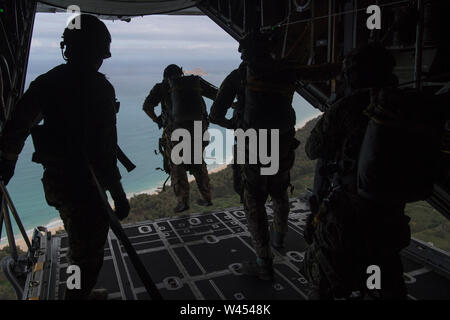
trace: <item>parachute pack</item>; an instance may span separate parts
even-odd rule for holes
[[[248,65],[247,70],[247,75],[245,87],[245,97],[244,122],[248,127],[262,129],[279,129],[281,134],[285,133],[295,126],[295,113],[292,107],[292,102],[295,86],[295,82],[291,72],[273,72],[273,70],[263,70],[255,69]]]
[[[203,116],[202,111],[204,102],[201,93],[200,79],[196,76],[184,76],[171,79],[169,79],[170,95],[172,103],[172,116],[174,124],[180,124],[184,122],[201,121]]]
[[[358,194],[366,199],[383,203],[413,202],[423,200],[431,195],[437,174],[436,170],[439,157],[441,139],[445,123],[443,118],[440,114],[439,102],[433,94],[408,90],[398,90],[387,97],[383,103],[370,106],[368,112],[370,118],[361,148],[358,164]]]

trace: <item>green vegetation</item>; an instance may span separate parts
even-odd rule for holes
[[[4,274],[0,268],[0,300],[12,300],[16,299],[16,296],[15,291],[12,287]],[[0,250],[0,261],[11,253],[9,246],[8,246],[1,249]],[[18,247],[19,254],[23,254],[25,252],[21,252],[19,248]]]
[[[408,204],[406,210],[406,214],[412,218],[410,223],[412,236],[447,251],[450,251],[450,222],[426,202],[422,201],[420,202]],[[155,195],[138,195],[133,197],[130,202],[132,210],[130,216],[125,222],[130,223],[145,220],[151,220],[169,216],[173,216],[173,208],[177,204],[172,190],[169,186],[165,191]],[[308,159],[304,151],[304,145],[317,119],[309,121],[302,129],[297,131],[296,138],[302,143],[296,151],[296,158],[295,163],[291,171],[291,182],[294,187],[293,197],[305,192],[307,188],[312,188],[314,174],[315,162]],[[213,188],[213,198],[214,206],[205,208],[195,205],[195,201],[191,201],[191,209],[183,213],[184,215],[193,213],[218,210],[223,208],[241,206],[239,202],[239,198],[232,188],[232,174],[231,167],[228,167],[222,171],[210,174],[211,183]],[[191,182],[191,199],[194,200],[200,197],[198,190],[194,182]]]
[[[190,210],[182,213],[184,215],[194,213],[218,210],[224,208],[240,206],[239,197],[233,190],[231,165],[225,169],[215,173],[210,174],[210,178],[212,187],[213,207],[201,207],[197,205],[195,200],[199,198],[200,194],[194,181],[190,183],[191,191],[191,205]],[[131,223],[146,220],[150,220],[170,216],[174,216],[173,209],[176,205],[176,200],[172,188],[168,187],[166,190],[154,195],[149,195],[143,194],[132,197],[130,201],[131,208],[131,213],[124,223]],[[294,166],[291,171],[291,182],[294,187],[293,197],[305,191],[307,187],[312,188],[315,162],[308,159],[304,151],[304,144],[316,121],[313,120],[307,123],[305,127],[297,131],[296,138],[303,143],[296,149],[296,160]]]
[[[424,201],[414,203],[408,204],[406,208],[406,213],[411,219],[410,224],[412,236],[418,239],[431,244],[450,253],[450,221]]]
[[[406,214],[412,218],[410,224],[413,237],[432,244],[446,251],[450,251],[450,222],[425,202],[418,202],[407,205]],[[132,223],[147,220],[152,220],[175,215],[173,211],[176,201],[172,190],[169,186],[166,190],[154,195],[143,194],[132,197],[130,201],[131,207],[131,214],[123,223]],[[201,196],[195,183],[191,181],[191,210],[182,213],[184,215],[194,213],[217,210],[232,207],[241,206],[238,195],[234,192],[232,184],[232,171],[230,166],[221,171],[210,174],[214,206],[205,208],[196,205],[195,200]],[[303,128],[297,131],[296,137],[302,143],[296,151],[296,160],[291,172],[291,182],[294,187],[293,197],[305,192],[306,188],[312,188],[315,162],[308,159],[304,151],[304,144],[317,119],[308,122]],[[15,299],[15,293],[0,270],[0,299]],[[8,248],[0,250],[0,259],[8,254]]]

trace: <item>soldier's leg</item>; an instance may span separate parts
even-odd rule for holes
[[[97,278],[103,263],[104,247],[106,241],[109,228],[109,221],[100,197],[96,195],[97,189],[86,181],[81,182],[76,178],[64,176],[63,172],[59,170],[47,168],[44,172],[44,176],[42,180],[45,192],[46,199],[49,205],[55,207],[59,212],[68,236],[69,243],[68,264],[79,266],[81,271],[81,289],[77,290],[66,290],[65,299],[86,299],[96,283]]]
[[[371,206],[372,211],[370,215],[372,219],[370,227],[365,226],[365,232],[366,240],[370,249],[367,259],[367,265],[376,265],[380,268],[381,278],[381,288],[379,291],[382,300],[403,300],[407,298],[407,291],[403,276],[403,266],[400,257],[401,250],[409,245],[411,237],[411,233],[409,225],[410,218],[404,214],[405,207],[405,203],[401,203],[396,205],[375,205],[370,202],[366,204]],[[383,230],[382,236],[379,235],[379,230]]]
[[[290,169],[292,168],[295,158],[295,154],[294,131],[284,134],[280,139],[279,153],[280,157],[280,166],[278,172],[274,175],[269,177],[269,184],[268,182],[269,193],[272,199],[274,214],[274,218],[272,226],[272,245],[277,248],[283,247],[283,242],[288,229],[288,217],[290,209],[289,203],[289,199],[287,190],[290,185]]]
[[[210,181],[207,169],[206,163],[203,161],[204,162],[200,165],[193,165],[192,168],[191,172],[194,176],[200,193],[201,194],[204,201],[202,203],[200,200],[199,204],[206,205],[210,205],[211,203],[211,190]]]
[[[81,288],[72,290],[66,289],[65,296],[65,300],[83,299],[87,298],[97,281],[98,275],[103,264],[104,248],[109,228],[109,223],[103,207],[93,204],[89,206],[84,205],[79,207],[63,207],[59,208],[60,215],[64,223],[65,229],[68,235],[69,245],[68,260],[70,265],[76,265],[80,268],[81,274]]]
[[[290,183],[289,172],[283,172],[279,173],[269,180],[269,193],[272,199],[273,209],[274,213],[273,228],[275,232],[282,234],[286,234],[288,227],[288,217],[290,210],[289,200],[288,193],[287,189]]]
[[[235,144],[233,148],[234,160],[232,164],[233,180],[233,186],[234,190],[240,197],[240,202],[243,203],[243,191],[242,170],[242,165],[237,163],[236,164],[237,154],[237,145]]]
[[[265,203],[268,197],[267,188],[267,179],[259,175],[259,168],[248,168],[252,165],[246,165],[244,169],[244,209],[247,219],[247,226],[252,238],[253,245],[256,255],[256,261],[247,261],[243,262],[242,272],[246,275],[256,276],[263,280],[269,280],[273,279],[273,257],[270,246],[270,238],[267,214],[265,207]]]
[[[381,295],[382,299],[387,300],[406,300],[407,296],[407,291],[403,276],[403,266],[399,254],[384,255],[380,261],[381,281]]]
[[[244,210],[246,214],[248,228],[252,238],[253,244],[257,257],[266,259],[267,258],[272,258],[272,255],[269,242],[270,240],[269,228],[265,203],[268,197],[267,186],[267,178],[259,175],[259,166],[253,165],[244,165]]]
[[[290,207],[288,194],[287,190],[290,184],[290,176],[289,171],[286,171],[278,173],[274,176],[269,179],[269,192],[270,196],[271,196],[274,214],[274,217],[272,225],[272,244],[275,248],[279,248],[283,247],[285,237],[287,233],[288,229],[288,216],[290,211]]]
[[[189,184],[187,176],[186,170],[183,165],[176,165],[172,164],[171,169],[171,183],[173,187],[174,192],[178,202],[178,204],[183,204],[188,207],[189,203]]]

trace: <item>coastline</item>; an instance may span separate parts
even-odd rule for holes
[[[61,219],[53,220],[45,226],[44,226],[52,235],[59,231],[65,230],[64,229],[63,223]],[[127,198],[129,199],[137,195],[144,194],[151,195],[156,194],[160,191],[159,187],[149,189],[138,192],[127,193]],[[28,249],[25,241],[20,234],[15,234],[16,237],[20,237],[20,239],[17,239],[16,242],[17,247],[24,251]],[[227,166],[227,164],[223,164],[213,169],[209,170],[209,174],[215,173],[225,169]],[[9,245],[6,237],[1,239],[0,245],[0,249],[2,249]],[[34,231],[34,229],[30,229],[25,231],[26,232],[30,241]],[[190,182],[194,181],[194,177],[189,175],[188,180]]]
[[[45,227],[52,235],[59,231],[64,230],[62,220],[56,219],[49,222]],[[157,194],[160,190],[161,187],[154,187],[149,189],[148,189],[137,192],[133,192],[127,193],[127,198],[129,199],[137,195],[145,194],[150,195]],[[307,122],[319,116],[318,115],[314,115],[300,121],[295,125],[295,130],[298,130],[304,127]],[[208,171],[210,174],[218,172],[224,170],[229,164],[222,164]],[[27,247],[24,239],[20,238],[16,242],[17,247],[26,252]],[[0,249],[2,249],[9,245],[7,241],[6,236],[0,240]],[[31,239],[34,229],[26,230],[27,235]],[[188,181],[191,182],[195,179],[190,174],[188,177]],[[15,236],[20,237],[20,234],[15,234]]]

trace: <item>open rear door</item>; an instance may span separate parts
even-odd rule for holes
[[[427,201],[437,210],[443,214],[446,218],[450,220],[450,121],[447,121],[446,130],[444,135],[441,162],[442,170],[440,174],[440,178],[438,182],[434,186],[433,194]]]

